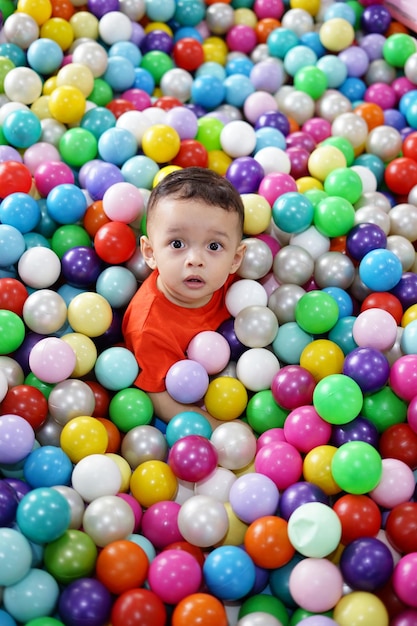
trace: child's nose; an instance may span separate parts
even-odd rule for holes
[[[189,248],[188,252],[187,259],[188,264],[196,266],[202,266],[203,264],[203,256],[200,250],[196,248]]]

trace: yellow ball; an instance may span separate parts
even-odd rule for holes
[[[335,17],[323,22],[319,29],[319,37],[323,46],[332,52],[339,52],[350,46],[353,42],[355,38],[355,32],[353,26],[346,19]]]
[[[74,33],[74,39],[90,39],[95,41],[98,39],[99,31],[99,20],[93,14],[86,11],[80,11],[72,15],[69,21]]]
[[[264,197],[254,193],[250,193],[241,195],[244,207],[244,224],[243,228],[244,234],[249,236],[253,235],[257,235],[264,232],[269,227],[271,220],[271,207],[267,200]]]
[[[216,544],[216,547],[224,545],[229,545],[238,546],[243,544],[248,525],[238,518],[234,512],[229,502],[224,503],[229,523],[228,530],[226,534],[221,541]]]
[[[172,172],[183,168],[179,167],[181,166],[169,165],[164,167],[163,167],[158,171],[153,180],[152,185],[154,187],[167,175]]]
[[[305,480],[314,484],[321,488],[327,495],[334,495],[341,492],[341,490],[334,480],[331,471],[331,464],[333,457],[337,450],[336,446],[328,445],[321,445],[314,448],[308,452],[303,461],[303,475]]]
[[[146,129],[142,137],[142,149],[145,155],[153,160],[157,163],[166,163],[172,160],[177,155],[180,148],[181,140],[179,134],[174,128],[164,124],[155,124]]]
[[[94,77],[93,73],[89,67],[80,63],[70,63],[64,66],[57,72],[57,87],[68,85],[74,86],[78,88],[86,98],[90,95],[94,87]]]
[[[319,339],[311,342],[304,348],[300,356],[300,365],[311,373],[317,382],[328,375],[340,373],[342,372],[344,360],[344,354],[341,348],[333,341],[326,339]]]
[[[168,34],[171,37],[173,37],[173,32],[172,30],[166,23],[162,22],[150,22],[145,26],[144,30],[145,34],[147,34],[153,31],[157,30],[161,30]]]
[[[225,67],[226,63],[228,54],[228,48],[224,40],[219,37],[212,36],[205,39],[202,45],[203,50],[204,54],[204,62],[215,62]]]
[[[110,305],[106,299],[99,294],[92,292],[84,292],[75,296],[69,303],[67,313],[68,321],[74,332],[78,332],[86,335],[89,337],[97,337],[106,332],[112,323],[113,313]]]
[[[69,420],[62,429],[60,436],[60,445],[62,449],[68,456],[73,463],[77,463],[82,459],[92,454],[104,454],[107,448],[108,442],[108,435],[105,426],[93,416],[78,416]]]
[[[388,626],[389,622],[389,616],[384,604],[379,598],[370,592],[360,591],[354,591],[343,596],[335,606],[332,617],[339,626]]]
[[[62,85],[64,86],[59,86],[50,94],[49,107],[51,116],[58,121],[64,124],[72,124],[79,121],[85,113],[86,104],[86,100],[81,90],[74,86],[68,85]]]
[[[258,20],[255,12],[250,9],[246,8],[239,8],[234,11],[234,25],[243,25],[248,26],[252,28],[256,27]]]
[[[156,503],[166,500],[174,500],[178,489],[178,481],[172,470],[168,464],[159,460],[150,460],[142,463],[133,471],[130,482],[130,490],[135,499],[144,507],[147,508]]]
[[[122,477],[122,481],[120,489],[120,492],[125,493],[129,492],[130,485],[131,473],[131,468],[128,462],[121,455],[114,453],[106,453],[106,456],[110,457],[116,464],[119,468]]]
[[[204,403],[209,414],[218,419],[224,421],[230,421],[242,415],[247,405],[248,399],[247,391],[243,384],[236,378],[227,376],[219,376],[210,382],[206,393],[204,397]]]
[[[311,153],[308,160],[308,168],[310,175],[320,181],[324,181],[330,172],[338,168],[342,168],[347,166],[346,158],[341,150],[334,146],[328,145],[322,145],[314,149]]]
[[[47,20],[51,17],[52,13],[52,6],[50,0],[18,0],[17,6],[16,8],[17,12],[21,12],[30,15],[36,22],[40,26]]]
[[[401,320],[401,325],[402,327],[406,327],[409,323],[417,319],[417,304],[414,304],[407,308],[404,313]]]
[[[52,17],[43,23],[40,30],[40,37],[54,40],[61,48],[64,51],[68,50],[74,41],[74,32],[70,23],[62,18],[56,17]]]
[[[50,118],[49,101],[49,95],[42,95],[31,104],[30,107],[31,111],[37,116],[39,120],[46,119]]]
[[[223,176],[226,174],[227,170],[232,162],[232,158],[221,150],[208,150],[208,169],[209,169]]]
[[[91,372],[97,359],[97,349],[93,341],[87,336],[81,333],[73,332],[61,336],[61,339],[71,346],[76,356],[76,364],[72,374],[72,377],[80,378]]]
[[[43,95],[49,95],[56,89],[57,85],[57,80],[56,76],[52,76],[45,81],[43,85],[42,91]]]
[[[305,177],[301,177],[295,181],[296,183],[297,189],[299,193],[304,193],[309,190],[314,189],[324,190],[324,186],[323,186],[322,182],[313,177],[307,176],[303,176]]]
[[[317,14],[320,8],[321,4],[320,0],[290,0],[290,9],[300,9],[305,11],[311,15],[314,16]]]

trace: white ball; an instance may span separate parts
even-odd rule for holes
[[[255,153],[254,158],[262,167],[265,175],[274,172],[280,172],[289,174],[291,169],[291,163],[290,159],[285,151],[275,146],[267,146],[262,148]]]
[[[38,246],[26,250],[19,259],[17,268],[19,276],[23,283],[35,289],[39,289],[51,287],[59,278],[61,270],[61,263],[57,254],[52,250],[46,247]]]
[[[118,11],[110,11],[102,16],[99,22],[99,34],[101,38],[106,44],[111,45],[117,42],[130,40],[132,33],[132,23],[128,16]]]
[[[255,129],[248,122],[241,120],[233,120],[225,125],[221,131],[220,136],[220,142],[224,152],[233,158],[237,158],[250,155],[256,147],[256,136]]]
[[[79,63],[83,64],[89,68],[93,74],[95,78],[102,76],[107,69],[108,57],[106,50],[98,43],[94,41],[87,41],[77,46],[72,55],[72,63]]]
[[[195,495],[205,495],[210,496],[224,503],[228,502],[230,489],[232,485],[237,479],[236,474],[227,468],[217,467],[209,476],[195,484]]]
[[[253,305],[266,306],[268,298],[267,292],[261,284],[255,280],[249,279],[241,279],[231,285],[227,291],[225,300],[227,308],[232,317],[236,317],[243,308]]]
[[[119,492],[122,482],[122,478],[120,470],[118,466],[113,459],[105,455],[97,454],[91,454],[80,460],[75,466],[72,475],[72,486],[78,492],[85,502],[91,502],[96,499],[103,496],[114,495]]]
[[[11,101],[20,102],[27,105],[32,103],[39,98],[42,92],[42,82],[40,77],[37,72],[30,68],[24,67],[18,67],[9,71],[4,78],[4,91],[6,95]]]
[[[229,527],[229,522],[226,509],[223,503],[210,496],[204,495],[195,495],[184,502],[179,510],[178,519],[178,527],[185,540],[194,545],[199,547],[206,548],[213,546],[223,539],[227,532]]]
[[[125,500],[115,495],[99,497],[88,505],[83,516],[83,529],[91,538],[98,547],[103,547],[112,542],[128,538],[134,530],[135,522],[134,514],[132,508]]]
[[[232,470],[236,470],[244,468],[254,460],[256,452],[256,438],[250,427],[243,422],[239,421],[230,421],[220,425],[214,431],[210,439],[211,443],[215,446],[218,454],[218,462],[219,466]]]
[[[273,352],[265,348],[251,348],[243,353],[239,358],[236,365],[236,373],[237,377],[248,390],[256,392],[270,388],[274,377],[280,369],[280,364]]]

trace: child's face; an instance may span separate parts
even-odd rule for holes
[[[148,226],[148,237],[141,237],[141,249],[145,260],[152,269],[159,268],[158,286],[168,299],[181,306],[192,308],[203,306],[209,302],[213,293],[223,285],[230,274],[236,272],[242,262],[245,248],[240,236],[238,215],[234,212],[228,212],[220,207],[208,206],[200,201],[188,200],[178,200],[168,197],[159,202]]]

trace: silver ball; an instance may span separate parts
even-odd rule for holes
[[[278,282],[282,284],[293,283],[291,284],[303,285],[310,279],[314,271],[314,260],[307,250],[299,246],[289,245],[284,247],[275,255],[273,265],[273,272]]]
[[[280,325],[281,325],[287,322],[291,322],[295,321],[295,311],[297,303],[306,292],[302,287],[296,284],[286,284],[278,287],[270,296],[268,300],[268,306],[275,314]]]
[[[343,253],[335,251],[328,251],[322,255],[316,260],[314,272],[314,279],[318,286],[322,289],[326,287],[338,287],[345,290],[349,288],[353,281],[355,274],[355,269],[352,260]]]

